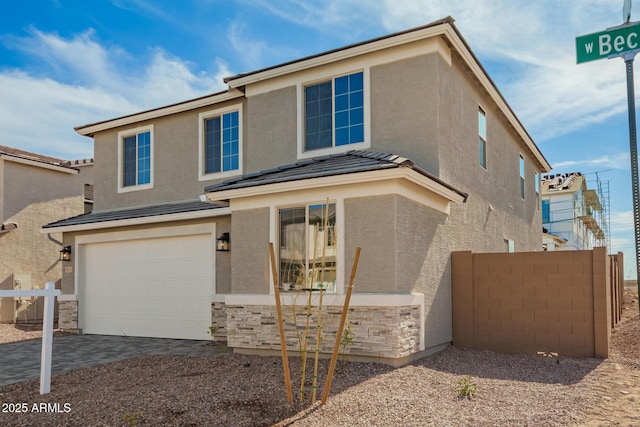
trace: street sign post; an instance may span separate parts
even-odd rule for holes
[[[640,22],[633,22],[599,32],[577,37],[576,41],[577,64],[600,59],[616,57],[632,52],[640,50]]]
[[[633,63],[635,56],[640,50],[640,22],[630,22],[631,0],[625,0],[623,8],[623,24],[619,26],[610,28],[601,32],[576,37],[576,55],[578,64],[598,59],[607,58],[623,57],[626,67],[629,131],[630,152],[634,217],[634,226],[636,259],[637,287],[640,294],[640,263],[638,259],[640,252],[640,197],[637,142]],[[637,305],[640,312],[640,299]]]

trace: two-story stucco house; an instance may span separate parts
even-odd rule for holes
[[[227,91],[164,107],[76,128],[77,132],[95,139],[95,209],[93,213],[47,225],[44,230],[64,232],[64,244],[73,246],[75,269],[63,277],[60,326],[89,333],[204,339],[212,322],[235,351],[268,353],[279,350],[278,328],[275,322],[274,286],[279,286],[286,307],[300,288],[325,288],[324,306],[342,306],[356,247],[362,248],[349,314],[353,335],[352,356],[373,357],[396,365],[447,346],[452,341],[450,264],[452,251],[540,250],[541,215],[537,182],[540,173],[550,171],[549,164],[478,61],[450,17],[427,25],[226,79]],[[274,284],[269,268],[269,242],[275,245],[279,282]]]
[[[45,282],[52,281],[59,287],[65,262],[59,261],[62,243],[61,233],[41,234],[41,227],[50,222],[91,211],[91,197],[93,160],[89,159],[68,161],[7,146],[0,146],[0,289],[31,289],[35,287],[44,288]],[[0,323],[20,322],[39,322],[42,318],[43,298],[28,297],[20,299],[0,298]]]

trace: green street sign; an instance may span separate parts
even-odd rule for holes
[[[615,56],[620,56],[627,52],[640,49],[640,22],[634,22],[600,32],[576,37],[576,42],[577,64],[581,63]]]

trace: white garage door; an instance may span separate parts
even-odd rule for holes
[[[211,320],[211,296],[213,292],[213,246],[211,234],[86,244],[84,248],[85,265],[84,278],[84,303],[81,307],[84,333],[92,334],[118,335],[206,340],[210,338],[207,333]]]

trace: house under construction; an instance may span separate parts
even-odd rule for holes
[[[545,175],[542,177],[541,188],[543,235],[543,250],[588,250],[594,247],[605,246],[610,253],[609,212],[609,181],[602,182],[599,177],[595,172],[595,180],[588,182],[586,176],[578,172]]]

